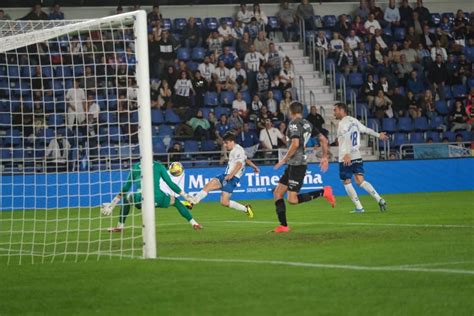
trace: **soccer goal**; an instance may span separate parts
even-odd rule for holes
[[[58,261],[75,261],[119,257],[133,257],[156,258],[156,251],[152,169],[153,157],[151,134],[149,75],[146,15],[143,10],[99,19],[60,21],[0,21],[0,263],[30,263]],[[131,166],[141,162],[142,177],[141,181],[142,203],[141,211],[132,211],[126,220],[126,230],[112,233],[107,230],[116,224],[120,213],[121,201],[109,216],[101,215],[101,206],[111,201],[125,183]]]

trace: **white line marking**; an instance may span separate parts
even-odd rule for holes
[[[235,259],[196,258],[190,257],[158,257],[159,260],[176,261],[199,262],[225,263],[248,264],[255,264],[276,265],[289,266],[313,268],[328,269],[356,270],[363,271],[377,271],[400,272],[415,272],[440,273],[474,275],[474,271],[470,270],[446,269],[434,269],[410,267],[370,266],[351,265],[339,264],[308,263],[302,262],[281,261],[269,260],[257,260]]]
[[[438,266],[451,265],[466,264],[470,264],[474,263],[474,261],[458,261],[456,262],[442,262],[430,263],[410,264],[405,265],[391,266],[393,268],[403,268],[422,267]]]

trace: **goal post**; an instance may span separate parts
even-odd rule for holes
[[[136,11],[113,16],[88,20],[36,21],[0,21],[0,263],[48,262],[58,260],[82,260],[118,257],[156,258],[156,250],[153,163],[147,23],[146,11]],[[128,200],[124,199],[114,209],[111,216],[101,215],[101,205],[110,202],[123,186],[133,165],[141,163],[141,201],[139,210],[130,205],[131,210],[128,216],[120,216]],[[120,233],[110,233],[107,229],[121,222],[125,221],[125,230]],[[132,186],[131,193],[137,190],[136,186]]]

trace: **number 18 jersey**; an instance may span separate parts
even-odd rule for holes
[[[339,162],[343,162],[343,158],[346,154],[350,154],[351,160],[361,159],[362,157],[359,150],[360,146],[360,141],[361,133],[369,133],[368,128],[361,123],[355,118],[350,116],[344,116],[339,123],[337,132],[337,136],[339,148]]]
[[[291,139],[295,138],[299,139],[299,146],[295,154],[289,159],[288,164],[293,166],[300,165],[307,165],[307,158],[305,154],[305,150],[306,144],[310,138],[312,133],[312,125],[305,119],[301,118],[297,118],[289,122],[286,134],[288,142],[288,148],[291,144]]]

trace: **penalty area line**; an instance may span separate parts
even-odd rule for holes
[[[270,260],[259,260],[237,259],[200,258],[192,257],[163,257],[159,256],[157,260],[170,261],[197,262],[219,263],[242,264],[271,265],[287,266],[322,269],[333,269],[348,270],[369,271],[394,272],[412,272],[435,273],[457,274],[470,275],[474,275],[474,271],[470,270],[449,269],[441,268],[434,268],[432,269],[428,268],[406,267],[400,266],[396,267],[392,266],[364,266],[356,265],[334,264],[312,263],[286,261]]]

